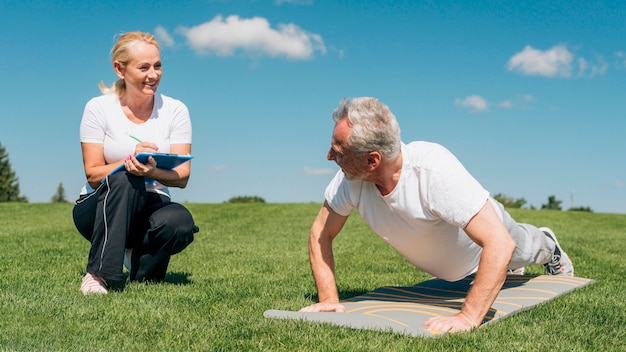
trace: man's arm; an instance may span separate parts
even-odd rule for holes
[[[490,201],[488,199],[483,207],[470,221],[464,230],[471,239],[483,248],[479,264],[472,287],[469,291],[461,311],[452,317],[435,317],[428,320],[425,324],[432,329],[447,332],[453,332],[466,331],[479,326],[498,294],[505,280],[508,265],[516,246],[508,231],[498,216]]]
[[[326,201],[320,210],[311,228],[309,242],[309,254],[311,267],[318,292],[319,302],[301,309],[302,312],[341,312],[345,311],[344,306],[340,304],[337,290],[334,272],[334,260],[332,248],[332,242],[342,228],[348,217],[339,215],[331,209]]]

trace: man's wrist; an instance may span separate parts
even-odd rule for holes
[[[470,324],[472,328],[475,328],[481,325],[482,321],[482,319],[481,319],[477,321],[473,319],[466,313],[462,311],[457,314],[457,315],[461,317],[467,322]]]

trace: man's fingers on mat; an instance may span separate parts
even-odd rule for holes
[[[342,304],[336,303],[316,303],[301,309],[300,312],[345,312],[345,308]]]

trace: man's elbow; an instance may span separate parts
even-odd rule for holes
[[[503,244],[504,248],[504,253],[506,253],[509,260],[512,256],[517,246],[516,242],[509,236],[507,236],[506,239],[505,243]]]
[[[310,230],[308,244],[310,253],[311,252],[316,248],[319,248],[321,244],[320,240],[320,236],[318,231],[315,231],[315,230],[313,226]]]

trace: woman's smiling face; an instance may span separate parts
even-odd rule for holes
[[[114,62],[114,67],[119,77],[125,81],[127,92],[134,94],[155,95],[162,75],[162,66],[159,49],[155,46],[142,41],[138,41],[129,48],[129,52],[131,55],[131,59],[125,66],[118,62]]]

